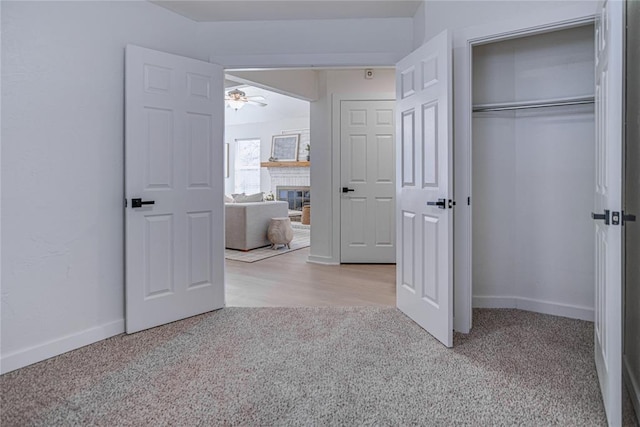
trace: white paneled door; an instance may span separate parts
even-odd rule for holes
[[[595,73],[596,89],[596,170],[594,220],[596,253],[595,264],[595,362],[609,426],[621,425],[622,407],[621,403],[622,379],[622,252],[620,218],[622,203],[622,154],[623,106],[624,2],[609,0],[602,3],[596,22],[595,40],[596,52],[596,68]]]
[[[217,65],[130,45],[126,49],[125,197],[126,297],[126,331],[131,333],[223,307],[224,303],[223,194],[223,69]]]
[[[399,62],[396,67],[396,117],[398,142],[396,146],[398,163],[396,228],[397,232],[397,307],[449,348],[453,345],[453,218],[452,79],[451,37],[446,30]]]
[[[395,234],[395,159],[394,136],[395,130],[394,117],[395,101],[385,100],[363,100],[359,101],[342,101],[340,106],[341,154],[341,263],[396,263]]]

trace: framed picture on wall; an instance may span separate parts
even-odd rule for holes
[[[294,162],[298,160],[298,156],[299,134],[292,134],[288,135],[279,135],[273,136],[272,141],[271,158],[275,161],[283,162],[290,161]]]

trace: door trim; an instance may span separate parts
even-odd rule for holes
[[[331,113],[331,158],[332,162],[331,169],[331,188],[333,189],[331,197],[331,221],[333,225],[330,240],[330,245],[332,252],[332,257],[331,264],[340,264],[341,256],[340,238],[341,234],[341,226],[340,195],[339,190],[341,179],[341,163],[340,154],[341,150],[340,135],[341,131],[340,126],[341,101],[396,101],[394,93],[383,93],[332,94]]]
[[[473,202],[472,184],[472,48],[479,45],[573,28],[594,23],[597,16],[591,14],[580,18],[554,21],[518,28],[516,23],[513,28],[500,31],[493,27],[484,27],[480,29],[454,31],[454,89],[454,140],[454,193],[459,201],[466,201],[469,196]],[[458,203],[454,222],[454,331],[469,333],[472,326],[473,289],[472,284],[472,204]]]

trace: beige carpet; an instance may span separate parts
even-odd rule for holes
[[[281,245],[276,250],[272,249],[268,246],[247,251],[242,251],[230,249],[225,249],[225,258],[231,260],[251,263],[290,252],[296,250],[310,246],[310,228],[306,227],[294,226],[293,229],[294,233],[294,237],[289,249]]]
[[[117,336],[0,377],[1,426],[41,425],[46,426],[90,425],[95,426],[189,425],[270,426],[450,425],[597,426],[606,425],[593,358],[593,323],[515,310],[474,310],[474,329],[470,335],[455,334],[455,347],[448,350],[395,308],[228,308],[136,334]]]

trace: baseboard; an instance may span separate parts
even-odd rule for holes
[[[521,297],[505,296],[473,296],[473,308],[512,308],[571,318],[589,321],[594,321],[594,309],[582,306],[564,304],[552,302]]]
[[[308,263],[318,264],[325,265],[339,265],[340,263],[336,261],[331,257],[318,256],[310,255],[307,260]]]
[[[623,376],[626,384],[629,397],[632,402],[637,417],[640,421],[640,379],[636,378],[631,375],[631,371],[628,359],[625,354],[623,357]]]
[[[72,334],[38,345],[4,355],[0,358],[0,375],[61,354],[102,340],[124,332],[124,319],[121,319]]]

